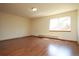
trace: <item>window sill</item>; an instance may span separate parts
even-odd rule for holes
[[[71,32],[71,31],[59,30],[48,30],[51,32]]]

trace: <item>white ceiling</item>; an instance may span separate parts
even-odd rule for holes
[[[52,15],[65,12],[73,10],[76,10],[79,6],[79,4],[77,3],[15,3],[17,4],[13,3],[8,3],[10,4],[0,4],[0,12],[4,12],[14,14],[21,16],[28,17],[29,18],[40,17]],[[30,10],[34,7],[38,8],[38,11],[34,12],[32,10]]]

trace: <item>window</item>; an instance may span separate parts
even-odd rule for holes
[[[71,31],[71,17],[69,16],[64,17],[58,18],[50,19],[49,30],[56,31]]]

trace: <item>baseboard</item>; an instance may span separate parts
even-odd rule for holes
[[[79,43],[77,41],[67,40],[54,37],[50,37],[42,36],[37,35],[39,36],[33,35],[30,35],[26,36],[14,38],[9,39],[1,40],[0,41],[6,41],[11,40],[24,38],[29,37],[33,37],[44,38],[54,39],[59,40],[72,42]]]
[[[32,35],[32,36],[40,38],[46,38],[59,40],[72,42],[79,43],[76,41],[68,40],[55,37],[51,37],[50,35],[49,37],[42,35],[44,36],[40,35],[36,36],[37,35]]]
[[[7,39],[0,40],[1,41],[6,41],[10,40],[19,39],[24,38],[32,36],[30,35],[26,36],[19,37]]]

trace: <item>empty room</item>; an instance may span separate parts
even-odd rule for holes
[[[0,3],[0,56],[79,56],[79,4],[77,3]]]

